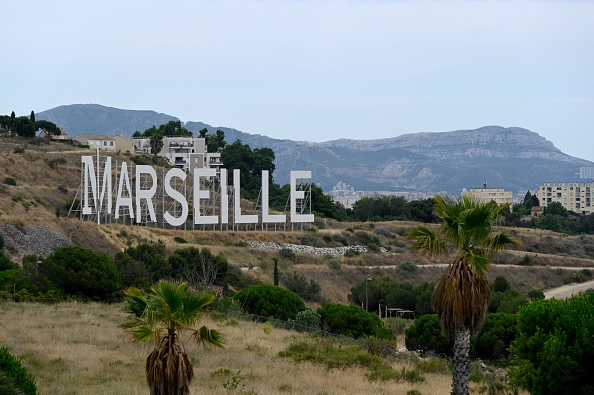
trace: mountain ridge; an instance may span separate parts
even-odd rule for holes
[[[219,129],[223,130],[229,143],[239,139],[253,148],[269,147],[275,151],[275,181],[281,184],[289,183],[289,170],[311,170],[315,181],[326,191],[340,181],[347,182],[358,190],[439,192],[460,193],[463,188],[481,187],[486,179],[491,186],[504,188],[519,193],[535,189],[544,182],[574,182],[579,180],[575,175],[582,166],[594,166],[592,162],[565,154],[550,141],[536,133],[520,127],[486,126],[471,130],[410,133],[388,138],[363,140],[339,139],[319,143],[272,138],[264,135],[247,133],[228,127],[215,127],[199,121],[188,121],[183,124],[194,133],[206,127],[210,134]],[[35,115],[39,119],[47,119],[64,128],[69,135],[82,133],[131,135],[136,130],[141,131],[180,118],[148,110],[125,110],[93,104],[62,105]]]

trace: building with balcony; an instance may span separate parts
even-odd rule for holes
[[[220,157],[220,153],[207,153],[206,142],[204,138],[186,137],[163,137],[163,149],[156,155],[167,159],[173,165],[187,171],[197,168],[213,168],[217,169],[217,174],[222,164]],[[133,138],[134,150],[136,154],[143,154],[152,155],[152,152],[149,138]]]
[[[594,192],[594,182],[576,182],[564,183],[564,182],[557,184],[548,182],[538,188],[537,196],[541,206],[545,208],[552,202],[558,202],[565,208],[570,211],[583,214],[590,214],[594,211],[592,203],[592,192]]]

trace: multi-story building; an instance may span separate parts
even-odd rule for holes
[[[548,182],[538,188],[537,196],[541,206],[546,208],[551,202],[558,202],[565,208],[570,211],[583,214],[590,214],[594,211],[592,203],[592,192],[594,192],[594,182],[582,183],[577,182],[565,183],[564,182],[557,184]]]
[[[484,187],[482,188],[471,188],[470,190],[463,192],[463,195],[473,195],[480,199],[484,201],[493,201],[497,204],[500,205],[508,203],[510,204],[510,210],[512,209],[513,201],[513,193],[510,191],[506,191],[502,188],[490,188]]]
[[[207,153],[206,142],[204,138],[186,137],[163,137],[163,147],[157,155],[165,158],[173,165],[181,168],[186,171],[197,168],[214,168],[218,171],[222,165],[220,158],[220,153]],[[149,138],[134,138],[134,149],[136,153],[152,154]]]
[[[580,179],[588,179],[593,180],[594,178],[594,167],[580,167],[580,171],[579,176],[580,174]]]

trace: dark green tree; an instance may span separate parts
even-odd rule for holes
[[[25,138],[31,138],[35,137],[35,124],[31,122],[29,118],[25,116],[22,116],[15,118],[12,124],[12,130],[17,133],[18,136]]]
[[[65,294],[87,298],[93,300],[113,301],[116,297],[116,293],[120,290],[119,277],[116,265],[104,254],[96,253],[89,249],[76,246],[58,248],[53,254],[46,258],[41,266],[40,271]]]
[[[31,123],[35,124],[36,120],[35,122],[35,115],[33,109],[30,114],[30,119]]]
[[[594,326],[594,293],[588,293],[584,296],[574,297],[567,301],[553,299],[534,301],[521,309],[518,315],[517,335],[511,346],[511,350],[518,358],[517,366],[511,372],[514,381],[535,395],[553,395],[590,394],[594,393]]]
[[[282,281],[286,288],[290,291],[295,293],[304,300],[309,301],[319,301],[321,297],[320,294],[321,288],[319,284],[312,279],[308,282],[306,277],[293,272],[292,274],[287,274],[282,277]]]
[[[248,313],[262,316],[275,318],[283,320],[294,319],[299,312],[307,309],[302,300],[294,293],[283,288],[267,284],[260,284],[258,285],[253,285],[235,294],[234,298],[242,307]]]
[[[61,134],[61,130],[53,123],[49,121],[44,120],[40,120],[36,122],[35,121],[35,125],[36,129],[40,129],[46,132],[48,138],[49,138],[53,135],[59,135]]]
[[[391,336],[385,331],[383,331],[384,325],[377,315],[366,311],[361,307],[353,305],[345,305],[330,303],[324,303],[317,311],[321,318],[321,327],[325,330],[334,333],[355,338],[359,338],[373,335],[379,337]]]
[[[209,290],[214,285],[222,286],[225,282],[228,271],[228,262],[226,257],[221,254],[215,255],[207,248],[201,248],[190,247],[183,249],[177,249],[168,259],[169,265],[172,271],[172,277],[180,279],[187,282],[191,286],[199,290]]]
[[[278,264],[278,260],[277,258],[273,258],[274,266],[274,271],[273,275],[274,279],[274,284],[275,286],[279,286],[279,273]]]
[[[427,314],[416,319],[413,324],[406,329],[405,334],[405,343],[408,350],[418,351],[422,353],[426,353],[430,352],[442,356],[451,356],[454,340],[452,335],[444,335],[439,325],[439,321],[436,314]]]

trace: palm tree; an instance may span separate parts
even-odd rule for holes
[[[210,294],[195,292],[185,282],[160,280],[151,288],[149,293],[145,294],[139,288],[130,288],[125,291],[127,302],[136,307],[135,311],[141,311],[135,319],[122,325],[131,331],[132,335],[137,341],[144,342],[155,339],[155,347],[148,357],[146,363],[146,376],[151,395],[186,395],[190,393],[189,386],[194,374],[192,364],[187,355],[183,350],[179,338],[181,332],[187,330],[191,332],[191,338],[204,345],[210,344],[219,347],[223,347],[222,338],[219,332],[215,330],[209,330],[205,325],[198,329],[193,328],[194,324],[199,320],[206,307],[213,302],[214,296]]]
[[[517,241],[504,233],[494,233],[494,221],[509,208],[509,204],[498,206],[493,202],[483,202],[471,196],[465,196],[458,198],[435,196],[435,213],[442,221],[440,229],[436,232],[423,225],[411,228],[406,238],[413,241],[413,250],[435,256],[446,254],[454,250],[455,256],[435,285],[431,300],[432,305],[437,314],[443,333],[454,333],[452,395],[469,394],[468,381],[470,372],[469,353],[471,332],[477,333],[482,325],[488,308],[490,297],[490,290],[487,274],[491,256],[498,251],[510,245],[518,245]]]
[[[160,134],[155,134],[150,137],[149,141],[149,145],[151,149],[151,154],[152,152],[153,156],[157,156],[159,152],[163,149],[164,144],[163,140],[164,136]]]

